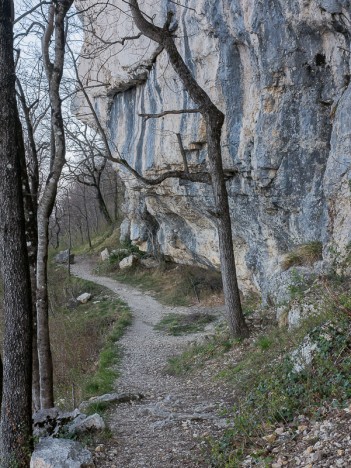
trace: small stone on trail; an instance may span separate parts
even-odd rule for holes
[[[273,433],[263,437],[263,439],[269,443],[273,443],[276,440],[277,436],[277,435]]]

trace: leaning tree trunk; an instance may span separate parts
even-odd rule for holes
[[[37,228],[37,211],[39,184],[39,175],[38,158],[33,126],[30,114],[30,109],[27,104],[24,92],[21,84],[18,78],[16,80],[18,94],[26,124],[29,146],[27,154],[25,154],[25,147],[21,153],[21,164],[22,184],[24,192],[24,205],[26,232],[26,239],[30,270],[32,305],[33,329],[32,346],[32,358],[33,362],[32,377],[32,401],[34,410],[40,410],[40,387],[39,364],[37,342],[37,318],[36,295],[36,278],[37,256],[38,241]]]
[[[97,186],[94,186],[96,192],[96,196],[98,203],[100,211],[102,214],[106,222],[110,227],[113,223],[103,196],[102,193],[101,189],[99,185],[95,185]]]
[[[38,349],[40,377],[40,394],[41,408],[49,408],[54,406],[53,381],[53,368],[50,341],[47,265],[49,240],[49,221],[55,202],[58,184],[65,161],[65,138],[60,95],[60,85],[63,71],[65,48],[65,21],[66,15],[74,0],[57,1],[49,7],[48,23],[42,41],[42,48],[45,71],[49,85],[49,94],[51,109],[52,150],[51,157],[50,172],[38,208],[38,244],[37,267],[37,315]],[[54,37],[54,62],[51,62],[50,45]]]
[[[221,268],[227,318],[231,333],[235,337],[247,337],[248,329],[243,315],[237,280],[228,197],[223,170],[221,150],[221,133],[224,121],[224,115],[214,104],[192,75],[180,54],[175,44],[170,26],[173,14],[169,13],[164,28],[160,28],[146,20],[140,10],[137,0],[130,0],[131,11],[137,27],[143,34],[159,44],[166,50],[171,64],[190,96],[197,106],[204,119],[206,124],[208,147],[208,158],[211,174],[211,180],[213,189],[216,212]]]
[[[20,151],[23,151],[23,142],[19,144],[18,138],[22,139],[16,101],[15,86],[15,69],[13,57],[13,5],[11,0],[0,0],[0,167],[1,179],[0,190],[0,248],[1,272],[4,288],[4,340],[3,363],[3,386],[1,416],[0,463],[1,467],[28,467],[32,441],[31,411],[32,327],[29,267],[25,236],[25,225],[22,193],[20,159]]]

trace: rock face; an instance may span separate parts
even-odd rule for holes
[[[95,467],[91,453],[79,443],[71,440],[46,438],[40,441],[33,452],[30,464],[30,468],[90,468]]]
[[[330,246],[344,255],[351,240],[350,167],[351,163],[350,0],[217,0],[183,0],[185,7],[161,0],[156,5],[140,2],[144,11],[159,25],[163,25],[167,9],[174,11],[177,24],[177,45],[193,74],[226,116],[222,139],[224,166],[234,172],[227,184],[229,194],[239,278],[242,289],[256,289],[273,298],[282,271],[280,263],[283,255],[297,245],[314,241],[323,242],[325,260],[329,261]],[[91,86],[88,90],[113,147],[140,173],[151,178],[165,170],[184,168],[176,134],[180,132],[190,169],[206,168],[206,132],[200,114],[167,115],[161,118],[144,120],[139,114],[194,107],[170,65],[166,53],[145,38],[115,43],[118,39],[138,35],[129,16],[121,12],[127,8],[123,0],[114,0],[111,5],[94,23],[94,28],[106,41],[115,42],[112,46],[100,46],[99,53],[81,60],[80,71],[83,81]],[[125,220],[121,227],[122,236],[128,237],[143,250],[160,251],[178,262],[219,267],[216,227],[216,220],[211,214],[213,199],[210,186],[170,179],[156,187],[144,187],[121,168],[120,173],[126,184]],[[83,52],[91,52],[98,42],[95,36],[87,34]],[[75,102],[78,116],[87,112],[81,97]]]

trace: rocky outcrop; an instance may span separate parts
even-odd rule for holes
[[[152,5],[141,2],[144,11],[162,26],[167,9],[174,10],[177,23],[177,44],[193,74],[226,116],[223,140],[224,166],[233,173],[228,185],[240,284],[243,289],[255,288],[274,298],[282,273],[281,260],[284,254],[299,244],[317,241],[323,242],[325,260],[330,261],[330,247],[344,256],[351,240],[350,169],[351,159],[350,0],[273,0],[269,1],[239,0],[184,0],[181,5],[164,0]],[[146,120],[138,115],[194,107],[170,65],[166,54],[145,38],[124,39],[138,34],[122,0],[114,0],[94,22],[95,36],[87,33],[80,73],[110,139],[111,147],[143,175],[151,177],[170,169],[180,169],[183,164],[176,134],[181,134],[190,169],[206,168],[206,136],[203,122],[199,114],[170,115]],[[215,217],[211,213],[213,203],[211,186],[170,179],[156,187],[144,187],[121,168],[120,173],[126,184],[125,220],[120,231],[143,249],[151,251],[159,250],[177,262],[219,267]],[[75,102],[78,115],[85,119],[86,107],[82,98]],[[99,34],[104,38],[104,44],[98,41]],[[317,268],[325,268],[326,261]]]

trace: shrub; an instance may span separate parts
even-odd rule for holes
[[[286,270],[294,266],[311,265],[322,258],[322,252],[323,246],[321,242],[317,241],[313,241],[308,243],[298,246],[293,250],[285,255],[285,257],[282,263],[282,269]]]

